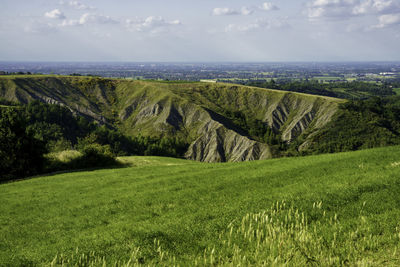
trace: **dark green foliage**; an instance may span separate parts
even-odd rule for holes
[[[6,180],[18,178],[20,177],[34,175],[42,171],[44,164],[44,159],[43,155],[46,151],[44,143],[36,138],[30,133],[25,130],[27,123],[23,116],[21,116],[21,111],[13,108],[8,108],[6,109],[0,109],[0,180]]]
[[[327,85],[318,83],[317,81],[311,82],[308,81],[300,82],[277,83],[273,80],[268,82],[260,81],[249,81],[246,85],[264,88],[274,89],[279,90],[299,92],[303,93],[319,95],[325,96],[338,97],[337,94],[327,89]]]
[[[350,82],[341,82],[321,83],[317,81],[300,81],[280,82],[278,83],[273,80],[269,81],[250,81],[244,84],[250,86],[296,92],[318,95],[349,99],[363,99],[374,96],[385,97],[395,95],[392,85],[385,83],[384,84],[363,82],[356,81]]]
[[[179,157],[183,157],[188,147],[187,142],[177,137],[157,137],[143,136],[139,135],[134,137],[127,137],[117,130],[109,129],[104,125],[99,127],[98,127],[83,139],[79,139],[77,147],[79,149],[88,144],[95,143],[103,145],[109,145],[111,152],[119,156],[134,155],[162,156]]]
[[[66,139],[62,138],[59,139],[54,141],[51,141],[53,140],[47,142],[47,147],[50,147],[53,153],[54,152],[59,152],[67,150],[69,150],[73,149],[73,147],[72,142]]]
[[[309,152],[316,153],[331,153],[391,145],[400,144],[400,97],[391,97],[386,99],[374,98],[362,101],[350,101],[345,103],[340,106],[340,110],[334,119],[325,126],[323,130],[313,137],[312,144],[308,149]]]
[[[82,155],[71,162],[71,165],[75,168],[83,168],[102,167],[109,166],[118,165],[114,155],[111,151],[110,146],[106,145],[100,145],[96,143],[88,144],[81,148],[80,151]]]
[[[278,150],[284,150],[286,147],[286,143],[282,141],[279,132],[275,132],[267,123],[257,119],[247,116],[241,111],[236,111],[224,110],[223,112],[225,117],[229,118],[235,125],[239,127],[250,137],[261,142],[264,142]]]
[[[91,133],[92,142],[95,142],[102,145],[109,145],[112,152],[113,153],[119,156],[128,155],[139,155],[141,150],[137,142],[130,137],[125,136],[119,131],[114,129],[110,129],[103,125],[102,126],[96,127]]]
[[[50,105],[42,103],[38,101],[34,101],[24,106],[24,115],[27,121],[27,131],[33,135],[38,139],[44,141],[48,144],[51,144],[55,141],[62,139],[70,140],[72,143],[76,143],[78,137],[82,137],[89,131],[96,127],[95,125],[90,123],[84,118],[78,118],[74,117],[70,110],[64,107],[57,105]],[[49,150],[54,150],[50,147],[48,147]]]
[[[66,148],[77,145],[78,150],[86,145],[96,143],[102,145],[108,145],[112,153],[119,156],[126,155],[156,155],[163,156],[182,157],[188,146],[187,143],[177,138],[160,137],[160,138],[137,136],[139,137],[128,137],[116,129],[109,125],[99,125],[81,116],[74,116],[69,109],[56,105],[50,105],[35,101],[24,107],[24,115],[27,121],[27,131],[37,139],[46,142],[47,146],[50,151],[60,151],[61,148]]]
[[[136,140],[142,140],[139,142],[147,148],[142,155],[150,156],[148,155],[165,156],[182,157],[188,148],[188,144],[184,141],[177,138],[173,138],[163,137],[160,139],[151,138],[149,137],[145,138],[141,137],[143,138],[133,139],[135,143]]]
[[[116,165],[115,156],[130,155],[152,155],[178,157],[182,158],[189,144],[179,138],[159,137],[161,138],[139,136],[135,137],[128,137],[112,127],[91,122],[80,116],[74,116],[69,109],[56,105],[49,105],[37,101],[33,101],[27,105],[16,108],[1,108],[1,134],[0,138],[1,160],[1,176],[8,179],[33,175],[45,171],[51,171],[109,166]],[[68,163],[48,161],[45,167],[44,155],[46,151],[57,152],[75,148],[81,152],[82,156]]]
[[[12,101],[10,101],[2,97],[0,97],[0,105],[13,106],[19,105],[18,104]]]
[[[114,167],[122,165],[116,160],[116,156],[112,153],[109,145],[101,145],[97,143],[92,143],[80,142],[79,149],[78,151],[64,151],[60,154],[66,153],[63,155],[73,152],[69,159],[63,160],[53,156],[49,155],[45,171],[47,172],[51,172],[67,170],[72,170],[90,168],[97,168]]]

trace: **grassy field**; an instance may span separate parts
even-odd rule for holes
[[[180,165],[195,164],[200,162],[194,161],[190,161],[182,159],[153,156],[130,156],[128,157],[118,157],[117,160],[123,164],[128,166],[135,167],[150,166],[148,167],[155,166],[175,166]]]
[[[400,236],[400,147],[384,148],[347,153],[237,163],[209,164],[159,157],[142,157],[120,158],[133,167],[68,173],[29,179],[0,185],[0,266],[15,266],[60,264],[83,266],[98,266],[106,262],[133,265],[229,265],[282,265],[297,266],[312,265],[325,266],[352,265],[395,266],[400,264],[399,248]]]
[[[341,80],[345,79],[343,77],[333,76],[316,76],[312,78],[312,80],[325,81],[337,80]]]
[[[397,95],[400,95],[400,88],[394,88],[393,91],[396,92]]]

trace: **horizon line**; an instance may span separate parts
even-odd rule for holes
[[[0,60],[0,63],[125,63],[148,64],[233,64],[259,64],[282,63],[400,63],[400,60],[368,60],[370,61],[364,60],[334,61],[333,60],[319,61],[311,61],[313,60],[307,61],[302,60],[296,61],[297,60],[291,61],[62,61],[64,60],[56,61],[52,61],[30,60]]]

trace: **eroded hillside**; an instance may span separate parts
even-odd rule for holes
[[[331,98],[226,84],[188,83],[138,81],[84,77],[54,76],[34,76],[28,77],[11,76],[0,78],[0,97],[17,102],[26,103],[36,99],[44,102],[62,105],[67,107],[76,114],[85,116],[121,129],[126,135],[177,136],[185,140],[190,145],[185,155],[188,159],[210,162],[255,160],[270,158],[277,155],[277,142],[269,141],[278,138],[282,144],[299,141],[298,147],[302,149],[306,147],[310,137],[318,132],[334,115],[341,100]]]

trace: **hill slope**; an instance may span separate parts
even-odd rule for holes
[[[273,143],[267,141],[267,131],[281,142],[291,142],[301,137],[302,143],[307,144],[308,138],[329,122],[336,111],[338,105],[342,100],[331,98],[242,86],[223,84],[187,83],[173,83],[142,81],[134,81],[85,77],[51,76],[35,76],[29,77],[5,76],[0,78],[0,97],[22,103],[26,103],[35,99],[68,107],[73,112],[122,129],[127,135],[177,136],[184,139],[189,145],[185,158],[208,162],[253,160],[270,158],[279,154]]]
[[[57,253],[64,253],[65,257],[73,262],[70,256],[78,247],[80,252],[73,258],[77,261],[82,253],[96,252],[100,259],[104,256],[109,263],[118,260],[127,261],[135,247],[140,247],[140,256],[133,260],[143,263],[172,265],[174,255],[178,264],[193,265],[195,259],[210,266],[210,258],[220,264],[239,263],[245,265],[268,262],[275,252],[262,253],[259,260],[252,248],[257,239],[247,241],[241,237],[241,219],[244,215],[243,228],[249,227],[248,222],[265,230],[278,231],[282,234],[291,228],[279,229],[272,225],[260,224],[250,218],[265,218],[257,213],[265,210],[272,223],[276,216],[282,214],[281,222],[285,222],[285,218],[296,218],[296,209],[304,213],[307,223],[295,220],[296,230],[293,235],[301,234],[297,243],[292,243],[289,236],[285,239],[284,248],[277,242],[277,261],[283,264],[288,259],[292,265],[304,265],[312,258],[318,266],[323,259],[342,264],[398,265],[400,261],[398,251],[400,240],[398,219],[400,215],[400,146],[361,151],[297,158],[288,158],[238,163],[210,164],[158,158],[156,165],[145,165],[146,157],[133,168],[77,172],[55,175],[0,185],[0,262],[12,266],[49,263]],[[279,205],[270,210],[271,205],[282,200],[286,201],[288,207],[293,206],[294,211]],[[229,228],[233,227],[233,238],[229,237]],[[269,245],[263,249],[276,248],[274,243]],[[165,253],[162,259],[160,245]],[[226,239],[234,243],[222,243]],[[236,251],[233,244],[242,250]],[[96,260],[91,256],[85,260]],[[154,239],[160,242],[154,245]]]

